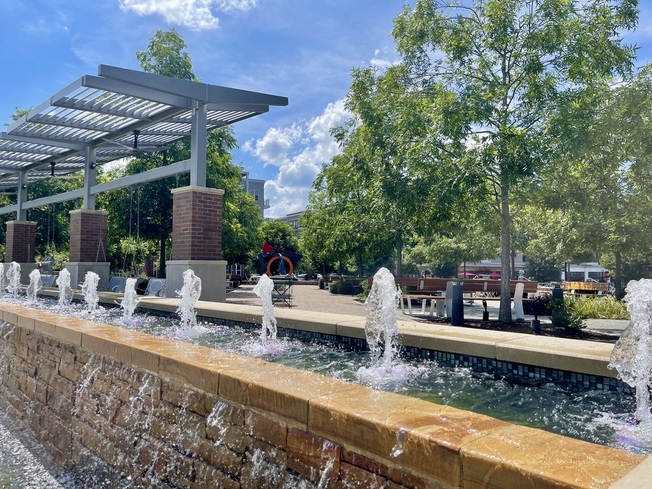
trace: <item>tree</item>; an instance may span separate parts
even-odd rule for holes
[[[333,129],[332,133],[342,148],[342,152],[325,165],[314,185],[310,208],[314,212],[311,217],[307,241],[315,241],[316,235],[323,236],[317,243],[326,254],[332,257],[338,256],[340,263],[347,260],[354,261],[360,274],[364,274],[364,265],[383,261],[394,249],[394,269],[398,277],[402,275],[403,250],[420,230],[433,235],[447,219],[442,218],[450,208],[447,198],[451,192],[459,189],[460,185],[452,184],[445,176],[433,170],[432,161],[448,157],[435,147],[425,144],[422,136],[436,121],[437,114],[430,109],[428,100],[409,90],[407,74],[401,65],[382,71],[372,68],[354,69],[346,106],[354,115],[347,124]]]
[[[286,222],[278,220],[264,222],[260,228],[260,234],[262,237],[264,242],[266,242],[280,252],[288,251],[297,252],[299,251],[299,244],[293,227]]]
[[[603,263],[615,269],[616,294],[622,296],[628,279],[637,279],[643,276],[626,263],[636,263],[642,271],[648,268],[649,253],[652,243],[648,229],[652,223],[652,204],[650,200],[652,169],[652,146],[649,141],[649,133],[652,129],[649,115],[652,108],[652,65],[641,68],[632,81],[619,84],[595,96],[591,104],[590,119],[581,132],[564,143],[566,154],[556,172],[546,175],[544,205],[559,209],[573,221],[573,233],[577,240],[576,252],[589,251],[609,262]]]
[[[137,51],[136,57],[142,69],[146,72],[187,80],[197,81],[192,69],[192,64],[190,56],[186,50],[187,46],[181,35],[177,33],[174,29],[167,31],[157,30],[150,40],[146,51]]]
[[[242,177],[242,170],[232,163],[232,155],[228,152],[237,146],[231,127],[221,127],[210,132],[207,137],[207,187],[225,189],[223,201],[223,258],[236,262],[244,262],[249,254],[259,246],[260,237],[257,231],[262,219],[252,196],[248,195],[240,184]],[[159,244],[160,273],[164,276],[166,253],[172,230],[172,189],[181,185],[188,185],[189,175],[180,175],[142,184],[136,190],[142,197],[139,203],[139,218],[138,233],[143,240],[156,240]],[[136,55],[144,71],[194,81],[198,81],[192,70],[192,64],[183,39],[175,30],[165,31],[158,30],[150,40],[147,51],[139,51]],[[159,153],[142,153],[128,162],[123,171],[123,175],[132,175],[189,158],[190,154],[188,139],[177,142]],[[132,222],[134,210],[133,201],[134,189],[121,189],[106,196],[102,201],[111,211],[116,223]],[[114,236],[127,237],[127,231],[124,226],[113,226]],[[114,241],[113,250],[119,248]]]
[[[627,76],[635,50],[622,45],[619,32],[635,27],[637,19],[636,0],[609,2],[602,0],[588,0],[581,4],[551,0],[476,0],[470,5],[441,3],[435,0],[418,0],[413,8],[407,5],[395,21],[393,34],[404,65],[411,75],[412,90],[433,101],[433,108],[442,114],[444,123],[436,127],[437,133],[423,135],[443,145],[464,143],[465,149],[451,169],[459,175],[475,175],[477,179],[473,191],[487,195],[500,219],[501,257],[501,290],[500,321],[511,321],[509,282],[511,274],[511,228],[515,213],[526,203],[542,168],[555,163],[556,135],[548,131],[550,115],[565,110],[568,126],[578,119],[588,95],[603,90],[615,75]]]
[[[302,249],[318,263],[338,265],[340,274],[344,272],[343,268],[349,264],[356,266],[359,275],[364,275],[365,265],[391,254],[394,234],[387,222],[387,216],[378,211],[369,198],[368,189],[361,181],[358,174],[351,170],[349,157],[345,154],[334,157],[331,164],[325,166],[313,185],[313,190],[309,197],[309,205],[303,217]]]

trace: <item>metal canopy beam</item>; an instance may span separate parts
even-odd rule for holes
[[[127,82],[135,85],[146,86],[156,86],[158,90],[175,94],[183,94],[199,102],[208,103],[237,103],[270,106],[285,106],[289,103],[287,97],[278,96],[243,90],[224,87],[174,78],[156,74],[140,72],[107,65],[99,65],[98,74],[103,77]]]
[[[190,160],[186,160],[150,170],[111,181],[91,186],[90,189],[90,194],[95,195],[122,188],[138,185],[172,176],[190,171]],[[84,198],[86,190],[83,188],[47,197],[40,198],[25,202],[22,206],[23,210],[41,207],[57,203]],[[18,211],[18,204],[0,207],[0,215]]]

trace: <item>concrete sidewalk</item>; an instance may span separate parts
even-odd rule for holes
[[[320,290],[316,284],[297,282],[292,288],[292,309],[318,312],[343,314],[365,317],[365,308],[364,303],[351,296],[332,294],[326,290]],[[630,321],[624,320],[591,319],[585,321],[587,329],[608,334],[620,335],[628,325]],[[248,305],[263,306],[260,300],[253,292],[253,285],[244,284],[227,294],[227,303]],[[470,319],[481,319],[483,310],[481,297],[472,302],[464,301],[464,317]],[[494,320],[498,318],[499,301],[487,301],[487,307],[489,318]],[[410,320],[423,324],[426,320],[399,313],[398,317],[404,320]],[[414,306],[413,312],[420,312],[420,306]],[[529,321],[534,317],[526,315],[524,320]],[[549,322],[549,318],[542,318],[543,323]],[[280,309],[286,306],[277,305]]]

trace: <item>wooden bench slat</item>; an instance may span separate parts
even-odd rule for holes
[[[407,278],[401,277],[395,279],[397,285],[406,288],[408,292],[425,293],[445,291],[447,282],[452,281],[463,283],[463,292],[479,292],[500,293],[500,280],[457,279],[449,278]],[[524,286],[524,293],[537,293],[538,281],[528,281],[510,280],[510,291],[513,293],[517,284],[521,282]],[[368,278],[370,286],[373,281],[373,277]]]

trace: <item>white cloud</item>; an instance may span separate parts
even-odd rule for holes
[[[292,146],[301,140],[304,129],[294,124],[288,128],[270,128],[262,138],[255,141],[250,140],[245,142],[243,146],[243,150],[254,155],[264,162],[265,167],[269,164],[280,167],[288,163],[288,153]]]
[[[216,29],[219,25],[219,19],[213,13],[213,9],[225,12],[242,11],[247,10],[255,6],[257,0],[120,0],[120,8],[126,11],[132,11],[140,16],[161,15],[169,24],[176,24],[196,30]]]
[[[394,64],[398,63],[398,60],[391,61],[387,56],[386,50],[381,50],[377,49],[374,53],[374,57],[370,61],[371,66],[378,68],[382,70],[385,70],[389,68]]]
[[[308,201],[308,194],[314,180],[321,170],[323,164],[330,161],[341,150],[330,133],[331,128],[342,125],[350,118],[350,114],[344,107],[344,99],[329,104],[320,115],[302,124],[295,124],[287,128],[272,128],[259,140],[246,142],[243,146],[243,150],[254,155],[269,165],[277,166],[279,170],[274,179],[266,181],[265,190],[265,198],[270,200],[271,207],[267,217],[282,217],[289,213],[304,210]]]

